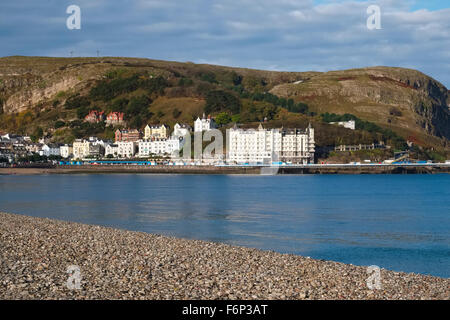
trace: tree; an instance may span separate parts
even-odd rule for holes
[[[172,113],[173,118],[177,119],[181,114],[181,111],[176,108],[175,108]]]
[[[65,126],[66,125],[64,121],[60,120],[57,120],[54,125],[54,128],[57,129]]]
[[[126,109],[127,116],[131,117],[136,116],[146,111],[152,101],[147,96],[143,95],[140,96],[131,98]]]
[[[193,83],[192,79],[186,78],[185,79],[184,77],[179,80],[178,85],[182,87],[185,87],[193,85]]]
[[[209,114],[213,112],[225,111],[229,111],[233,114],[239,113],[241,108],[241,104],[240,99],[231,93],[221,90],[215,90],[209,92],[206,97],[205,113]]]
[[[109,109],[114,112],[125,112],[129,102],[129,100],[125,98],[122,98],[114,100],[110,108]]]
[[[234,85],[236,86],[241,85],[242,81],[242,76],[233,71],[232,74],[232,80]]]
[[[240,114],[236,114],[231,117],[232,122],[237,123],[239,123],[241,121],[241,117]]]
[[[76,109],[84,107],[88,107],[90,105],[90,101],[87,97],[81,96],[78,95],[80,94],[75,94],[77,95],[72,96],[66,100],[65,105],[64,105],[66,109]]]
[[[37,127],[33,132],[30,137],[31,138],[33,142],[37,142],[43,135],[43,129],[41,127]]]
[[[81,106],[83,107],[79,107],[76,112],[79,119],[83,119],[88,115],[89,111],[89,110],[88,106]]]
[[[200,79],[203,81],[211,83],[217,83],[216,76],[213,72],[201,72],[198,74]]]
[[[165,115],[161,110],[157,112],[157,117],[160,118],[161,118]]]
[[[225,125],[231,122],[231,117],[228,113],[224,112],[222,112],[216,116],[215,121],[219,126]]]

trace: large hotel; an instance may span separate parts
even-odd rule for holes
[[[314,162],[315,143],[314,138],[314,129],[309,125],[305,130],[293,129],[265,129],[261,124],[258,129],[240,129],[236,127],[228,130],[227,145],[227,160],[231,163],[251,163],[270,164],[282,162],[297,164],[305,164]]]

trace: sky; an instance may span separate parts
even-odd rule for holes
[[[433,77],[450,89],[450,0],[381,0],[375,1],[351,0],[115,0],[15,0],[0,2],[0,56],[22,55],[31,56],[97,56],[97,49],[100,56],[125,56],[177,61],[186,61],[271,70],[290,71],[324,71],[375,66],[396,66],[417,69]],[[78,5],[81,11],[81,29],[68,29],[66,22],[70,15],[66,11],[70,5]],[[367,9],[371,4],[380,7],[380,29],[369,29],[366,24],[369,17]]]

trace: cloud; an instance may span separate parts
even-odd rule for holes
[[[436,8],[436,0],[432,11],[425,8],[419,8],[416,1],[380,0],[376,2],[381,8],[381,30],[368,30],[366,26],[367,8],[374,1],[253,0],[244,0],[237,2],[233,0],[126,0],[108,1],[76,0],[70,1],[50,0],[43,2],[18,0],[2,3],[0,10],[0,55],[68,55],[71,50],[76,55],[95,55],[98,48],[104,56],[140,56],[149,58],[223,64],[235,66],[274,70],[299,71],[313,70],[322,71],[381,65],[412,67],[430,75],[450,87],[449,57],[450,47],[450,9]],[[82,30],[67,30],[65,26],[66,9],[69,4],[78,4],[82,11]]]

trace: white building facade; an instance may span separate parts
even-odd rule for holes
[[[334,122],[330,122],[330,124],[336,124],[345,128],[352,129],[350,130],[355,130],[356,126],[356,122],[354,120],[350,120],[348,121]]]
[[[137,144],[134,142],[128,142],[120,141],[116,143],[117,145],[117,153],[118,157],[123,158],[133,158],[136,153]]]
[[[40,155],[49,157],[50,156],[60,156],[60,146],[55,144],[44,144],[39,152]]]
[[[180,151],[182,149],[184,140],[181,138],[175,136],[168,139],[159,139],[140,141],[138,147],[139,151],[138,152],[138,157],[148,157],[151,155],[172,155],[176,152]]]
[[[114,157],[118,157],[119,153],[119,151],[118,144],[107,144],[105,148],[105,156],[112,155]]]
[[[60,154],[62,158],[70,158],[73,154],[73,147],[70,145],[66,145],[68,144],[61,146],[60,147]]]
[[[249,129],[247,130],[235,128],[228,130],[227,145],[227,161],[231,163],[249,163],[271,164],[281,162],[301,164],[305,164],[314,162],[315,143],[314,138],[314,130],[310,125],[306,130],[302,131],[298,129],[264,129],[261,124],[258,129]]]
[[[173,136],[178,137],[183,137],[190,134],[192,130],[192,129],[189,125],[176,123],[174,127],[174,129]]]
[[[197,119],[194,123],[194,132],[197,132],[208,131],[217,127],[215,122],[214,119],[209,116],[206,118],[204,113],[202,119],[198,118]]]

